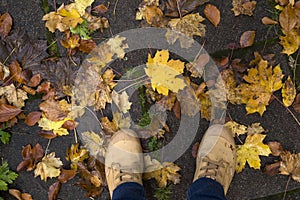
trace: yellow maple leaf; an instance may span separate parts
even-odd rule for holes
[[[289,55],[290,55],[296,52],[298,49],[300,45],[300,36],[297,31],[298,30],[293,30],[291,31],[283,34],[285,34],[284,36],[280,36],[280,43],[283,47],[282,53]]]
[[[81,16],[84,15],[85,11],[87,7],[91,6],[91,4],[95,1],[93,0],[75,0],[75,4],[74,7],[78,12]]]
[[[145,68],[145,70],[146,74],[150,77],[151,81],[151,85],[154,90],[156,89],[158,93],[162,94],[167,96],[170,89],[173,92],[178,93],[179,90],[184,88],[186,86],[184,81],[182,78],[176,77],[179,75],[183,73],[184,65],[184,63],[179,60],[169,60],[169,54],[168,50],[160,50],[162,51],[157,51],[153,59],[150,54],[148,57],[147,68]]]
[[[279,65],[273,68],[269,66],[267,61],[262,59],[259,54],[255,54],[256,58],[249,64],[256,65],[256,67],[249,69],[247,75],[242,78],[248,83],[243,83],[238,86],[235,91],[238,97],[239,95],[240,103],[246,104],[246,109],[248,114],[258,112],[261,116],[266,109],[266,107],[269,103],[272,93],[278,90],[282,87],[282,80],[283,76],[282,71]]]
[[[69,133],[67,129],[62,127],[65,122],[72,119],[67,117],[60,121],[52,121],[47,118],[43,115],[41,119],[38,122],[40,128],[41,126],[42,130],[51,131],[58,136],[68,135]]]
[[[296,89],[294,84],[290,77],[290,75],[287,80],[285,82],[282,88],[282,90],[283,104],[287,107],[289,107],[293,103],[296,96]]]
[[[155,159],[150,159],[152,158],[148,155],[144,157],[144,161],[145,165],[146,173],[143,174],[143,178],[146,180],[153,178],[155,179],[159,187],[166,187],[168,182],[168,180],[174,183],[175,184],[179,184],[180,180],[181,175],[177,173],[180,169],[180,167],[173,163],[169,162],[160,163],[159,161]]]
[[[38,163],[35,170],[34,171],[35,177],[40,176],[41,178],[41,180],[47,181],[47,178],[51,178],[56,177],[60,175],[60,168],[63,164],[60,158],[55,158],[55,152],[53,152],[43,157],[41,162]]]
[[[260,169],[261,164],[259,156],[267,156],[272,153],[268,145],[264,144],[262,142],[266,136],[266,135],[255,133],[257,134],[248,135],[244,144],[242,145],[238,145],[237,148],[236,155],[237,153],[236,168],[236,172],[241,172],[245,167],[246,161],[249,165],[249,166],[255,169]]]
[[[224,125],[227,127],[230,129],[231,129],[232,133],[234,133],[234,137],[235,135],[237,136],[245,134],[247,131],[247,127],[234,121],[229,121]]]
[[[89,157],[87,149],[83,148],[77,148],[79,147],[79,143],[74,144],[76,145],[72,144],[70,148],[71,149],[67,149],[66,156],[66,160],[71,161],[71,167],[72,169],[77,170],[77,166],[78,162],[82,161]]]
[[[79,13],[76,9],[72,8],[66,9],[68,8],[62,8],[57,10],[58,14],[63,17],[61,20],[62,23],[69,27],[75,28],[78,25],[76,24],[81,24],[83,21],[80,14]]]

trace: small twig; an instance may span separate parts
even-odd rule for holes
[[[75,143],[77,144],[78,143],[78,139],[77,132],[76,128],[74,128],[74,133]]]
[[[102,130],[103,128],[103,127],[101,123],[95,114],[90,108],[86,107],[84,108],[86,109],[95,117],[99,124],[101,128]]]
[[[5,65],[6,62],[12,54],[16,49],[15,47],[6,58],[3,63]]]
[[[182,19],[182,15],[180,9],[180,8],[178,0],[176,0],[178,12],[180,17],[180,19]]]
[[[116,82],[131,82],[136,81],[147,76],[148,75],[144,75],[139,77],[138,78],[126,80],[127,79],[121,80],[113,80]]]
[[[293,68],[293,82],[296,83],[296,73],[297,63],[300,51],[299,52],[299,48],[298,51],[295,61]]]
[[[285,190],[283,198],[283,200],[285,199],[288,187],[289,183],[291,179],[291,176],[289,176],[289,178],[286,184]]]
[[[150,78],[146,78],[148,79],[138,81],[138,82],[133,83],[125,87],[119,91],[116,92],[121,93],[122,93],[122,92],[127,90],[129,88],[139,84],[143,82],[147,82],[145,81],[150,80]]]
[[[47,155],[48,151],[51,141],[51,138],[50,140],[49,138],[48,143],[45,150],[45,155]]]
[[[286,109],[291,115],[299,126],[300,126],[300,123],[296,116],[294,114],[288,107],[284,106],[284,104],[273,94],[272,96],[283,106],[286,108]]]
[[[115,17],[116,13],[116,8],[119,1],[120,0],[116,0],[113,11],[113,14]]]

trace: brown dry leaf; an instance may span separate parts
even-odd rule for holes
[[[205,15],[208,20],[216,27],[217,27],[220,22],[220,20],[221,18],[219,9],[215,6],[211,4],[206,4],[206,6],[203,12],[204,12]]]
[[[251,16],[253,15],[253,12],[256,6],[256,1],[244,0],[232,0],[232,4],[233,6],[232,11],[233,11],[235,16],[237,16],[241,14]]]
[[[279,142],[273,141],[269,142],[268,141],[268,146],[269,146],[273,156],[281,156],[279,155],[283,152],[283,148],[282,146]]]
[[[296,96],[296,89],[294,84],[290,77],[290,75],[283,85],[282,89],[282,93],[283,101],[284,106],[288,107],[292,105]]]
[[[101,32],[103,32],[103,30],[109,28],[110,26],[108,19],[104,17],[98,17],[86,14],[85,14],[86,16],[85,17],[86,19],[89,23],[88,29],[92,31],[96,31],[96,30],[100,29]]]
[[[64,122],[62,126],[62,128],[64,128],[68,130],[74,130],[77,126],[79,123],[73,120],[68,120]]]
[[[47,99],[49,100],[43,101],[40,105],[39,103],[39,107],[43,112],[46,117],[47,118],[52,121],[58,121],[62,120],[67,117],[67,112],[64,111],[61,107],[58,101],[51,99]]]
[[[300,182],[300,153],[294,154],[288,151],[283,151],[280,155],[281,159],[280,168],[279,167],[280,174],[287,175],[291,175],[294,180],[298,182]]]
[[[6,12],[5,14],[1,15],[0,16],[0,33],[1,37],[5,38],[9,33],[11,29],[13,20],[12,19],[12,18],[9,13]]]
[[[15,89],[17,88],[13,85],[15,84],[10,84],[10,85],[2,87],[0,87],[0,96],[4,96],[7,101],[15,106],[19,108],[22,108],[25,104],[24,100],[28,99],[27,94],[26,92],[21,89]]]
[[[145,19],[148,24],[152,26],[159,27],[163,27],[166,25],[166,21],[164,18],[162,10],[158,7],[159,5],[159,1],[157,0],[143,0],[140,4],[138,8],[138,10],[136,14],[136,20],[141,20]]]
[[[48,131],[42,130],[38,132],[37,131],[37,135],[47,139],[53,139],[57,137],[57,135],[52,131]]]
[[[4,122],[8,121],[12,119],[22,112],[22,110],[20,108],[13,106],[5,104],[1,104],[0,107],[0,122]]]
[[[279,21],[280,25],[285,33],[287,33],[293,30],[295,27],[297,23],[297,19],[296,10],[290,3],[289,5],[285,6],[282,11],[279,15]]]
[[[197,142],[193,145],[192,150],[192,154],[193,158],[197,158],[198,152],[198,151],[200,144],[201,143]]]
[[[144,157],[145,169],[146,172],[143,174],[143,178],[146,180],[153,178],[155,179],[158,185],[158,187],[166,187],[168,182],[170,180],[173,184],[177,184],[181,182],[180,181],[181,176],[178,172],[180,169],[180,167],[173,163],[167,162],[161,163],[157,160],[152,158],[148,155]]]
[[[32,87],[36,87],[40,84],[41,80],[41,78],[40,74],[34,74],[36,75],[32,76],[28,84],[28,86]]]
[[[270,164],[267,164],[264,169],[263,172],[264,173],[270,176],[273,176],[279,173],[280,163],[280,161]]]
[[[97,45],[96,44],[92,39],[88,40],[80,40],[79,52],[80,51],[84,53],[89,53],[95,48],[96,48]]]
[[[75,35],[71,35],[70,37],[65,38],[65,39],[60,41],[62,46],[66,48],[67,49],[74,49],[80,46],[79,41],[80,43],[80,36],[76,34]]]
[[[59,182],[64,183],[68,182],[70,180],[75,177],[76,173],[77,173],[76,170],[72,169],[69,170],[65,169],[63,169],[62,167],[61,172],[58,178]]]
[[[188,63],[186,64],[186,68],[190,73],[191,71],[191,76],[197,78],[201,78],[203,74],[205,66],[209,63],[210,59],[210,58],[209,54],[205,53],[200,55],[196,58],[195,59],[192,63]]]
[[[181,109],[180,102],[177,100],[176,100],[172,109],[176,117],[176,118],[180,120],[181,118]]]
[[[61,183],[60,181],[56,181],[56,182],[52,184],[49,188],[48,193],[48,200],[57,200],[57,197],[61,187]]]
[[[63,164],[60,158],[56,158],[55,156],[55,152],[52,152],[52,153],[45,155],[42,159],[42,161],[37,164],[35,169],[34,172],[35,177],[40,176],[41,180],[47,181],[47,178],[51,178],[56,177],[60,175],[60,168]]]
[[[71,163],[71,168],[75,170],[75,171],[77,170],[77,166],[78,162],[82,162],[89,157],[87,149],[83,148],[77,148],[79,147],[79,143],[74,144],[76,145],[72,144],[70,148],[71,149],[67,149],[66,156],[66,160],[70,161]]]
[[[20,171],[24,168],[26,168],[27,171],[30,171],[34,169],[36,165],[40,160],[43,157],[44,153],[44,152],[41,145],[37,143],[32,149],[32,146],[29,144],[27,145],[23,148],[22,153],[22,157],[23,161],[17,166],[17,170],[18,172]]]
[[[262,23],[265,25],[274,25],[278,24],[278,22],[268,17],[263,17],[262,19]]]
[[[192,0],[167,0],[165,11],[164,9],[165,16],[170,17],[180,17],[180,15],[181,13],[181,16],[185,16],[186,14],[190,13],[195,10],[200,6],[204,4],[210,0],[196,0],[198,1]],[[180,14],[179,13],[180,11]]]
[[[253,45],[255,37],[255,31],[247,31],[243,33],[240,38],[240,44],[242,48],[249,47]]]
[[[294,110],[298,113],[300,113],[300,93],[298,93],[295,99],[293,106]]]
[[[118,125],[114,122],[116,121],[111,121],[107,118],[109,117],[102,117],[101,120],[101,125],[103,126],[103,130],[106,134],[113,135],[118,129],[119,131]]]
[[[105,14],[108,10],[109,3],[108,6],[103,5],[105,4],[101,4],[99,5],[98,5],[94,7],[93,6],[92,12],[101,14]]]
[[[32,196],[31,195],[27,193],[23,193],[16,189],[9,189],[9,194],[16,198],[16,199],[21,200],[32,200]]]
[[[42,113],[37,111],[32,111],[34,112],[30,112],[27,116],[25,120],[25,123],[29,126],[33,126],[38,122],[42,115]]]

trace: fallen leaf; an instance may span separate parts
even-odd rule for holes
[[[251,16],[253,15],[253,12],[256,6],[256,1],[244,0],[232,0],[232,4],[233,6],[232,11],[233,11],[235,16],[237,16],[241,14]]]
[[[28,86],[32,87],[36,87],[40,84],[41,80],[41,78],[40,74],[35,74],[37,75],[32,76],[28,84]]]
[[[10,73],[13,80],[19,82],[17,83],[26,84],[29,80],[26,76],[26,74],[22,72],[22,69],[20,65],[17,61],[13,61],[15,62],[12,62],[9,66]]]
[[[61,186],[61,182],[57,181],[55,182],[49,187],[48,194],[48,200],[57,200],[58,194],[60,190]]]
[[[279,142],[273,141],[269,142],[268,141],[268,146],[269,146],[273,156],[281,156],[279,155],[283,152],[283,148],[282,146]]]
[[[0,15],[0,35],[4,38],[9,34],[12,26],[12,19],[9,13],[8,12],[4,13],[6,14]]]
[[[290,3],[289,5],[285,6],[279,15],[279,21],[280,25],[284,31],[285,33],[292,31],[295,27],[297,23],[297,19],[296,10]]]
[[[79,123],[73,120],[67,120],[67,122],[66,120],[62,126],[62,128],[64,128],[68,130],[74,130],[77,126],[78,124]]]
[[[74,8],[78,11],[80,15],[83,15],[85,12],[86,8],[91,6],[94,1],[95,0],[75,0],[75,4]]]
[[[221,16],[220,18],[220,13],[219,9],[215,6],[211,4],[206,4],[204,11],[203,11],[207,19],[216,27],[217,27],[220,22]]]
[[[204,53],[206,54],[201,54],[196,58],[195,59],[192,63],[187,63],[186,65],[186,69],[190,72],[192,77],[201,78],[203,74],[205,67],[209,62],[210,61],[210,57],[209,54],[208,54]]]
[[[243,145],[238,145],[237,148],[236,155],[237,153],[236,172],[241,172],[245,167],[246,162],[248,163],[250,167],[256,169],[260,169],[261,164],[259,156],[267,156],[272,153],[268,145],[262,143],[266,135],[260,134],[254,134],[252,135],[248,135]]]
[[[26,168],[27,171],[30,171],[34,169],[36,165],[44,155],[44,152],[41,145],[37,143],[32,149],[32,146],[29,144],[27,145],[23,148],[22,153],[22,157],[23,161],[17,166],[17,170],[18,172],[25,168]]]
[[[103,14],[105,14],[108,10],[108,6],[105,6],[104,4],[100,4],[98,5],[94,7],[93,6],[92,12]]]
[[[157,52],[153,58],[149,55],[148,57],[147,68],[145,68],[145,70],[146,74],[150,77],[151,81],[151,85],[154,90],[156,89],[158,93],[165,95],[168,95],[170,89],[173,92],[178,93],[179,90],[184,88],[185,86],[184,80],[176,76],[180,75],[183,71],[184,67],[184,63],[179,60],[169,60],[169,53],[166,49],[161,51],[157,51]]]
[[[162,10],[159,7],[159,1],[153,0],[155,1],[149,1],[145,0],[147,1],[143,1],[139,4],[137,13],[136,14],[136,20],[141,20],[145,19],[148,24],[157,27],[163,27],[166,25],[163,14]]]
[[[25,100],[28,100],[27,93],[21,89],[15,89],[17,88],[13,85],[15,84],[10,84],[10,85],[2,87],[0,87],[0,96],[4,96],[9,103],[14,105],[15,106],[19,108],[21,108],[25,106]]]
[[[112,135],[119,130],[119,129],[116,123],[114,122],[116,121],[111,121],[106,117],[102,117],[101,120],[101,124],[103,127],[103,131],[107,134]]]
[[[201,143],[197,142],[193,145],[192,150],[192,154],[193,158],[195,158],[196,160],[198,152],[198,151],[200,144]]]
[[[264,169],[263,172],[264,173],[270,176],[273,176],[279,173],[280,163],[280,161],[270,164],[267,164]]]
[[[82,162],[89,157],[87,149],[83,148],[77,148],[79,147],[79,143],[74,144],[76,145],[72,144],[70,148],[70,149],[67,150],[66,155],[66,160],[70,161],[71,163],[71,169],[75,170],[75,171],[77,170],[77,166],[78,162]]]
[[[84,53],[89,53],[95,48],[96,48],[97,45],[96,44],[93,40],[89,39],[91,40],[80,40],[80,42],[79,51],[80,51]]]
[[[279,167],[280,174],[287,175],[291,175],[293,180],[300,182],[300,153],[293,154],[288,151],[285,151],[280,154],[281,159],[280,168]]]
[[[8,121],[12,119],[22,112],[22,110],[20,108],[13,106],[5,104],[1,104],[0,107],[0,122],[4,122]]]
[[[264,128],[259,124],[261,123],[252,123],[251,125],[247,127],[247,129],[248,135],[259,134],[265,132]]]
[[[81,138],[82,142],[84,145],[84,147],[88,149],[90,155],[97,157],[105,157],[106,150],[105,143],[104,138],[103,140],[104,135],[103,132],[100,138],[100,135],[93,132],[86,131],[81,133]]]
[[[80,46],[79,41],[80,43],[80,36],[76,34],[77,35],[72,35],[69,37],[65,38],[65,39],[60,41],[62,46],[66,48],[67,49],[74,49]]]
[[[200,6],[204,4],[210,0],[196,0],[198,1],[190,0],[167,0],[166,5],[165,11],[165,15],[168,17],[182,17],[189,13],[190,13],[195,10]],[[180,15],[179,13],[180,11]]]
[[[25,120],[25,123],[29,126],[33,126],[38,122],[42,115],[42,113],[37,111],[32,111],[34,112],[30,112],[27,116]]]
[[[112,91],[111,96],[112,94],[112,99],[116,106],[118,107],[119,111],[120,111],[125,114],[126,113],[127,113],[131,106],[132,102],[129,101],[129,97],[127,93],[125,92],[127,91],[124,91],[120,94],[115,91]]]
[[[294,110],[298,113],[300,113],[300,93],[298,93],[295,99],[293,106]]]
[[[37,164],[35,169],[34,172],[35,177],[40,176],[41,180],[47,181],[47,178],[51,178],[56,177],[60,175],[60,168],[63,164],[60,158],[56,158],[55,156],[55,152],[52,152],[52,153],[45,155],[42,159],[42,161]]]
[[[283,47],[282,53],[289,55],[290,55],[296,52],[298,49],[300,45],[300,36],[296,30],[294,30],[286,33],[284,32],[285,35],[284,36],[280,36],[280,43]]]
[[[158,187],[166,187],[168,183],[170,180],[173,184],[177,184],[181,182],[180,181],[181,176],[178,172],[180,169],[180,167],[173,163],[169,162],[160,163],[160,162],[155,159],[153,159],[148,155],[144,156],[145,170],[146,171],[143,175],[143,178],[146,180],[153,178],[155,179],[158,185]]]
[[[58,121],[54,121],[50,120],[43,115],[42,116],[42,117],[38,122],[39,127],[43,128],[41,129],[47,131],[52,131],[58,136],[68,135],[69,134],[68,130],[62,127],[65,122],[72,119],[67,117],[62,120]]]
[[[37,135],[47,139],[53,139],[57,137],[57,135],[52,131],[48,131],[42,130],[38,132],[37,131]]]
[[[290,75],[283,85],[282,89],[282,93],[283,101],[284,106],[288,107],[292,105],[296,96],[296,89],[294,84],[290,77]]]
[[[263,17],[262,19],[262,23],[265,25],[274,25],[278,24],[278,22],[268,17]]]
[[[243,33],[240,38],[240,44],[242,48],[249,47],[253,45],[255,37],[255,31],[247,31]]]
[[[64,183],[68,182],[70,180],[75,177],[76,173],[77,173],[76,170],[72,169],[68,170],[62,168],[61,171],[61,172],[58,178],[59,182]]]
[[[231,130],[235,137],[236,136],[242,135],[246,133],[247,133],[247,127],[234,121],[229,121],[225,123],[225,126],[229,128],[230,130],[231,128]]]
[[[21,200],[32,200],[32,196],[28,193],[23,193],[16,189],[9,189],[9,194],[16,198],[16,199]]]

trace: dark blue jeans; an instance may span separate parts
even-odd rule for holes
[[[224,193],[223,187],[221,184],[214,180],[207,178],[203,177],[192,183],[188,190],[187,197],[188,200],[226,200]],[[112,199],[115,200],[146,200],[145,193],[143,186],[137,183],[131,182],[127,182],[129,183],[124,183],[120,185],[114,190]]]

